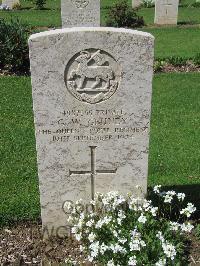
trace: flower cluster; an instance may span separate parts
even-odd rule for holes
[[[180,214],[186,215],[187,218],[190,218],[192,214],[196,211],[196,207],[193,207],[195,206],[191,203],[188,203],[186,208],[182,209],[180,212]]]
[[[88,261],[94,263],[99,263],[105,265],[131,265],[154,265],[158,266],[167,265],[175,265],[183,260],[183,249],[180,243],[183,242],[185,232],[190,232],[194,226],[185,220],[177,221],[170,221],[161,214],[159,207],[153,205],[152,201],[130,195],[124,196],[115,191],[104,194],[97,193],[94,200],[91,203],[91,208],[86,212],[80,206],[80,200],[73,206],[70,204],[65,204],[64,208],[71,212],[69,220],[73,225],[72,232],[75,236],[76,240],[81,242],[80,248],[87,256]],[[163,203],[168,206],[175,197],[183,208],[178,213],[187,219],[196,209],[193,204],[189,203],[184,207],[183,203],[185,198],[185,194],[181,193],[176,194],[176,191],[160,192],[161,187],[157,185],[154,189],[154,193],[162,199]]]
[[[10,9],[10,7],[9,6],[5,4],[1,4],[0,6],[0,10],[4,10],[9,11]]]

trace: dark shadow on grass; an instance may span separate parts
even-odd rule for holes
[[[179,20],[178,25],[194,25],[199,23],[196,21],[180,21]]]
[[[20,10],[28,10],[32,9],[32,7],[21,7]]]
[[[33,8],[33,10],[41,11],[50,10],[52,9],[50,8],[42,7],[44,8]]]

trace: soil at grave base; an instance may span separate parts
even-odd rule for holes
[[[28,222],[9,227],[7,227],[0,230],[0,265],[4,266],[9,265],[39,265],[43,266],[50,265],[54,266],[59,265],[63,265],[63,263],[67,258],[71,258],[77,260],[81,258],[84,259],[79,250],[77,242],[73,240],[61,239],[52,239],[44,242],[42,239],[42,229],[40,223],[28,223]],[[188,247],[189,255],[191,263],[190,264],[191,266],[200,265],[200,241],[193,235],[189,237]],[[91,266],[93,264],[87,263],[83,263],[79,265]]]
[[[51,240],[43,241],[42,236],[42,227],[40,223],[32,223],[26,222],[10,227],[6,227],[0,230],[0,265],[4,266],[9,265],[15,265],[19,266],[24,265],[40,265],[44,266],[49,265],[63,265],[66,259],[71,258],[76,259],[80,258],[84,259],[79,250],[78,244],[75,240],[71,239],[51,238]],[[83,264],[88,266],[92,264],[90,264]]]
[[[173,72],[177,73],[181,72],[181,73],[198,72],[200,72],[200,66],[197,66],[189,63],[185,65],[181,66],[175,66],[171,64],[166,63],[166,65],[165,63],[161,70],[160,70],[156,72],[169,73],[173,73]]]

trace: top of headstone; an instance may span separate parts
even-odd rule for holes
[[[135,30],[128,29],[122,28],[103,27],[102,27],[76,27],[72,28],[68,28],[52,30],[38,33],[33,34],[29,37],[29,41],[32,40],[42,37],[40,38],[51,35],[55,35],[67,33],[72,32],[97,32],[95,31],[102,32],[107,32],[105,31],[131,34],[135,35],[152,38],[154,41],[154,36],[151,34],[146,32]]]

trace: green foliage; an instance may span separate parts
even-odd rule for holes
[[[200,239],[200,224],[198,224],[195,231],[195,234],[198,239]]]
[[[192,2],[192,6],[195,7],[199,8],[200,6],[200,0],[196,0],[193,4]]]
[[[200,66],[200,53],[196,54],[193,58],[193,61],[195,65]]]
[[[171,56],[167,58],[166,61],[168,63],[173,65],[174,66],[182,66],[186,65],[187,61],[187,59],[179,56]]]
[[[134,10],[129,6],[126,0],[119,0],[110,8],[109,12],[107,22],[106,21],[107,26],[120,27],[128,27],[133,28],[140,27],[144,25],[144,22],[143,17],[138,16]]]
[[[146,8],[150,8],[155,6],[155,1],[153,0],[143,0],[142,2],[142,6]]]
[[[12,20],[9,22],[4,21],[6,20],[0,19],[0,65],[1,69],[10,71],[28,73],[29,71],[29,53],[27,41],[30,31],[28,26],[21,24],[19,20]]]
[[[157,60],[155,61],[154,62],[154,72],[161,72],[165,63],[165,61],[163,60]]]
[[[44,5],[46,4],[46,0],[34,0],[34,1],[36,8],[37,9],[41,10],[44,9]]]

